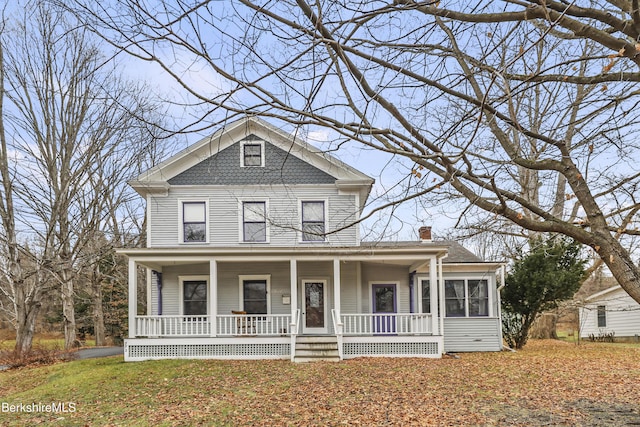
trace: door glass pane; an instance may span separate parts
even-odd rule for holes
[[[374,295],[374,312],[379,313],[395,313],[395,286],[391,285],[374,285],[373,289]]]
[[[324,294],[324,282],[305,282],[305,326],[308,328],[324,328],[325,307]]]

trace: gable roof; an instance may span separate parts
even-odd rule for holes
[[[199,163],[168,180],[170,185],[250,185],[305,184],[335,184],[336,178],[299,158],[291,155],[286,151],[272,144],[266,142],[251,134],[240,142],[234,144],[212,155]],[[264,167],[242,167],[240,163],[243,142],[252,143],[264,143]]]
[[[592,301],[597,300],[609,294],[622,289],[621,285],[616,285],[596,293],[586,298],[585,297],[585,301]]]
[[[365,203],[374,182],[372,178],[330,155],[297,138],[290,135],[260,118],[249,116],[226,125],[210,136],[204,138],[143,173],[129,183],[138,193],[144,196],[150,193],[165,193],[171,185],[184,182],[178,177],[185,172],[199,165],[206,168],[208,159],[220,154],[226,149],[249,137],[259,139],[271,144],[295,159],[290,160],[298,165],[299,160],[334,178],[335,185],[342,189],[349,190],[357,190],[360,194],[360,202],[362,207]],[[240,161],[239,154],[236,161]]]

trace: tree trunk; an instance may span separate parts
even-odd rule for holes
[[[72,348],[76,343],[76,327],[74,303],[74,286],[70,270],[66,264],[61,271],[61,294],[63,313],[63,320],[65,339],[65,349],[68,350]]]
[[[547,312],[538,317],[532,326],[530,334],[530,338],[537,339],[558,339],[556,328],[558,318],[557,313],[553,312]]]
[[[102,295],[101,282],[95,273],[92,277],[93,314],[95,343],[96,346],[105,346],[105,328]]]
[[[15,351],[19,354],[24,354],[31,351],[33,339],[35,332],[37,317],[41,307],[41,302],[39,296],[28,298],[25,291],[25,282],[15,283],[15,298],[16,302],[15,306],[16,322],[16,338]]]

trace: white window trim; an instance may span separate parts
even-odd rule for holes
[[[464,318],[468,319],[479,318],[490,318],[494,317],[494,310],[493,306],[494,302],[494,297],[495,282],[493,277],[481,276],[445,276],[443,279],[443,289],[447,281],[454,280],[463,280],[465,285],[465,316],[447,316],[446,311],[446,302],[445,305],[445,311],[443,314],[444,318],[457,319]],[[488,288],[487,290],[488,294],[488,316],[469,316],[469,294],[468,281],[470,280],[486,280]],[[441,297],[446,300],[445,294]]]
[[[244,140],[246,141],[241,141],[240,146],[240,163],[241,167],[254,168],[261,167],[265,167],[265,142],[261,140]],[[244,145],[260,145],[261,149],[261,164],[258,166],[246,166],[244,163]]]
[[[178,243],[181,245],[199,245],[208,244],[210,241],[210,227],[209,204],[209,200],[200,198],[191,198],[187,199],[178,199],[178,227],[179,231],[178,236]],[[184,230],[183,215],[184,211],[183,206],[184,203],[194,203],[192,202],[205,203],[205,242],[184,242]]]
[[[266,280],[266,285],[267,315],[271,315],[271,275],[238,275],[239,280],[238,284],[239,288],[239,302],[238,306],[240,311],[244,311],[244,295],[243,282],[246,280]]]
[[[252,245],[266,244],[270,243],[270,231],[269,208],[269,199],[260,199],[249,198],[247,199],[238,199],[238,228],[239,232],[238,239],[239,243],[244,244],[254,244]],[[256,242],[244,240],[244,209],[243,204],[246,202],[265,203],[265,220],[266,232],[265,241]]]
[[[183,276],[178,276],[179,290],[179,315],[184,316],[184,281],[205,281],[207,289],[207,315],[209,315],[209,300],[210,296],[209,277],[208,275],[187,275]]]
[[[328,205],[329,203],[328,198],[310,198],[298,198],[298,242],[306,244],[323,244],[329,242],[328,234],[326,234],[328,230]],[[324,206],[324,223],[325,235],[322,241],[315,241],[303,240],[303,236],[302,205],[303,202],[323,202]]]

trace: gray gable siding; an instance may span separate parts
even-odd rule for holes
[[[240,160],[240,151],[241,143],[239,142],[224,149],[217,153],[213,153],[210,157],[196,165],[172,178],[168,182],[172,185],[259,185],[282,184],[331,184],[335,182],[336,178],[300,159],[265,141],[265,167],[241,167]],[[250,135],[243,141],[260,141],[254,135]]]

